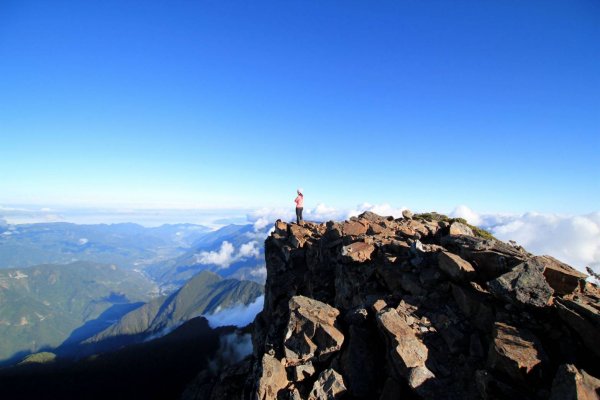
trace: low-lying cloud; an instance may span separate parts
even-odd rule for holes
[[[472,224],[479,226],[490,231],[498,238],[504,241],[513,240],[534,254],[548,254],[566,263],[583,272],[586,266],[590,266],[595,272],[600,272],[600,212],[574,216],[553,214],[529,213],[515,215],[499,214],[479,214],[465,206],[459,206],[451,214],[456,217],[462,217]]]
[[[234,245],[227,241],[223,241],[219,250],[217,251],[203,251],[196,255],[196,263],[204,265],[215,265],[221,268],[227,268],[235,262],[247,259],[253,257],[258,258],[260,254],[260,248],[258,242],[254,241],[251,241],[241,245],[237,252]]]
[[[211,328],[216,328],[222,326],[232,326],[243,327],[252,322],[258,313],[262,310],[264,302],[264,296],[259,296],[255,301],[247,305],[239,305],[229,308],[223,309],[216,313],[209,315],[205,315],[205,317],[208,321]]]

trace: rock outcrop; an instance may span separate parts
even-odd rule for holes
[[[585,281],[585,275],[548,256],[533,256],[520,247],[478,236],[478,231],[460,222],[429,219],[406,212],[403,218],[382,217],[368,212],[348,221],[323,224],[305,223],[301,226],[278,221],[272,234],[265,242],[267,274],[264,309],[255,319],[253,330],[254,354],[246,363],[248,372],[234,398],[245,399],[535,399],[598,399],[600,371],[600,300],[598,288]],[[213,380],[212,399],[220,398],[223,385],[231,385],[231,377],[224,375]]]

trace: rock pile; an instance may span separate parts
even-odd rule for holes
[[[600,376],[600,290],[585,280],[585,275],[549,256],[534,256],[518,246],[479,236],[468,226],[460,222],[429,219],[407,213],[400,220],[368,212],[344,222],[289,224],[279,221],[265,244],[267,276],[264,310],[255,319],[253,336],[254,352],[251,361],[245,360],[246,374],[235,371],[244,382],[231,386],[231,379],[226,373],[203,393],[212,393],[212,398],[220,398],[224,385],[241,388],[231,397],[254,399],[511,399],[598,399],[600,383],[594,376]]]

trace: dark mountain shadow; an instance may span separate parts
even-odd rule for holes
[[[70,335],[56,350],[57,354],[64,355],[76,355],[80,343],[85,340],[99,333],[107,328],[128,313],[144,305],[144,302],[137,302],[135,303],[128,303],[114,304],[95,319],[88,321],[83,325],[73,331]]]
[[[72,331],[68,338],[58,347],[45,346],[33,352],[29,350],[19,350],[9,357],[0,361],[0,367],[4,367],[11,366],[18,363],[31,354],[43,352],[51,352],[59,356],[77,358],[91,354],[98,351],[92,346],[86,346],[81,344],[81,342],[104,330],[117,321],[126,314],[146,304],[140,301],[135,303],[130,303],[114,304],[95,319],[89,321]],[[102,351],[106,351],[118,348],[124,345],[141,341],[141,339],[131,338],[117,338],[113,341],[108,341],[105,343],[99,343],[98,348]]]
[[[178,399],[186,385],[202,370],[208,367],[209,360],[214,357],[219,347],[220,337],[234,331],[233,327],[211,329],[206,319],[199,317],[189,321],[165,336],[151,341],[129,346],[120,350],[76,360],[59,360],[46,364],[22,365],[0,369],[0,385],[3,397],[18,400],[47,398],[52,399],[137,399]]]

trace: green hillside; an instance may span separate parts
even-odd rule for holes
[[[139,341],[146,337],[163,333],[178,326],[182,323],[200,315],[207,315],[238,305],[247,305],[251,303],[264,293],[264,286],[251,281],[241,281],[233,279],[224,279],[215,273],[204,271],[195,276],[176,292],[167,297],[157,298],[127,314],[118,322],[102,332],[84,342],[89,345],[98,344],[93,350],[103,349],[101,342],[108,342],[114,345],[115,339],[119,337],[121,345]]]
[[[124,270],[115,266],[88,262],[76,262],[71,264],[61,265],[49,264],[26,268],[0,270],[0,357],[0,361],[9,359],[18,354],[24,355],[44,349],[58,346],[70,336],[73,331],[89,321],[96,319],[113,306],[148,300],[156,289],[154,285],[142,275],[136,272]]]

